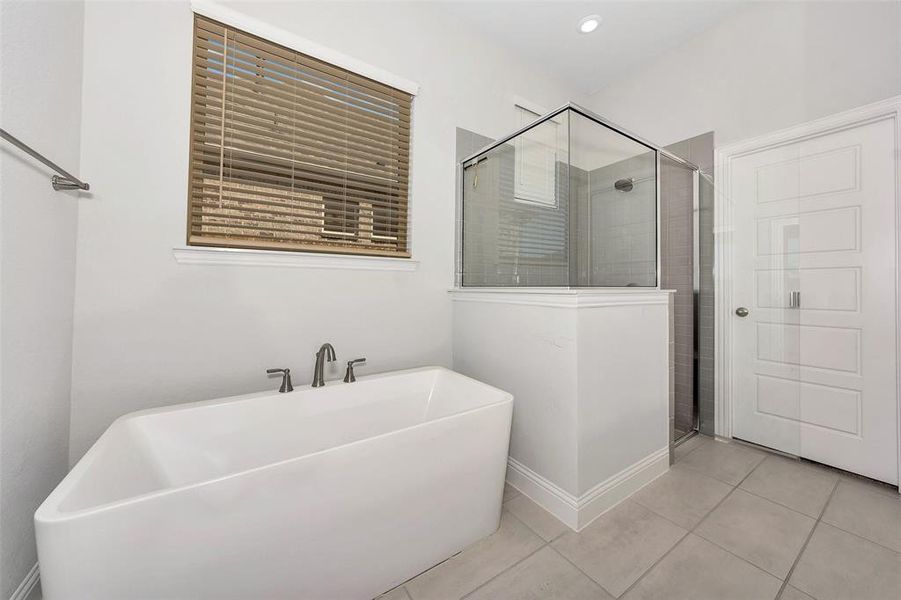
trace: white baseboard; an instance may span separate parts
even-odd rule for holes
[[[39,568],[37,563],[35,563],[19,586],[13,593],[10,598],[10,600],[27,600],[39,582]]]
[[[508,458],[507,482],[512,486],[541,506],[573,530],[579,531],[642,487],[669,470],[669,447],[657,451],[597,485],[579,497],[573,496],[548,480],[512,458]]]
[[[573,530],[578,530],[578,499],[573,496],[511,457],[508,457],[507,482],[512,486],[541,506]]]

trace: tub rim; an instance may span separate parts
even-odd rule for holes
[[[514,398],[511,393],[443,366],[426,366],[394,371],[389,371],[358,377],[358,382],[429,371],[444,372],[470,380],[500,394],[500,399],[481,406],[460,411],[431,420],[322,449],[306,454],[295,456],[192,483],[155,490],[77,510],[61,512],[58,506],[83,473],[91,466],[102,449],[107,433],[115,427],[123,427],[125,422],[143,416],[188,410],[200,407],[215,406],[237,402],[279,396],[278,392],[267,391],[177,404],[130,412],[115,419],[39,506],[33,517],[36,525],[71,521],[97,513],[115,510],[134,504],[146,502],[156,498],[210,485],[252,473],[271,469],[343,448],[349,447],[417,428],[429,423],[435,423],[506,404],[512,404]],[[310,385],[295,387],[295,392],[316,390]],[[331,382],[337,385],[351,385],[340,381]]]

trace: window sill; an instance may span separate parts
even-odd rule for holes
[[[190,246],[173,248],[173,256],[178,264],[202,265],[276,267],[335,269],[393,271],[416,271],[420,262],[411,259],[401,258],[291,252],[246,249],[218,248]]]

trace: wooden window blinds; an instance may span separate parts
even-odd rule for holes
[[[193,245],[409,257],[408,213],[411,95],[370,79],[195,14],[188,225],[188,244]]]

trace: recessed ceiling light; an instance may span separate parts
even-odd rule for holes
[[[579,21],[578,28],[581,33],[590,33],[597,29],[602,19],[601,15],[590,15],[585,17],[584,17]]]

